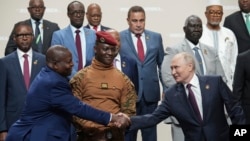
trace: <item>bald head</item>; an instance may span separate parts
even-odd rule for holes
[[[66,48],[60,45],[56,45],[49,48],[46,54],[46,60],[47,66],[59,74],[65,77],[70,75],[72,70],[73,64],[72,59],[72,55],[70,51]]]
[[[56,45],[51,47],[47,50],[46,56],[46,60],[47,64],[57,62],[61,60],[64,56],[65,54],[69,52],[70,51],[66,48],[60,45]]]
[[[89,5],[87,9],[86,15],[88,22],[91,26],[96,26],[100,25],[102,17],[102,13],[101,8],[98,4],[94,3],[93,3]]]
[[[117,41],[117,50],[119,53],[120,47],[120,36],[118,31],[114,29],[109,29],[105,31],[111,34],[110,35]]]

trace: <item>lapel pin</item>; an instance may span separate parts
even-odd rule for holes
[[[207,51],[208,50],[204,49],[204,54],[207,55]]]
[[[38,62],[38,60],[35,60],[34,63],[35,66]]]
[[[207,90],[211,87],[207,84],[205,87]]]

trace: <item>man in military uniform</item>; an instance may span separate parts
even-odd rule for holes
[[[73,94],[78,98],[88,104],[98,109],[113,113],[117,113],[121,112],[126,114],[129,116],[135,115],[136,111],[135,108],[136,98],[137,98],[135,89],[133,84],[127,76],[113,66],[113,61],[116,56],[117,50],[117,43],[115,39],[107,32],[100,31],[96,33],[97,37],[96,44],[94,48],[95,56],[92,61],[91,65],[79,71],[70,81],[73,90]],[[124,135],[125,129],[120,129],[111,124],[104,126],[100,124],[86,120],[81,119],[77,117],[74,117],[74,122],[76,126],[79,135],[78,140],[79,141],[124,141]]]

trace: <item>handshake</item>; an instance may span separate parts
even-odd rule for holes
[[[111,122],[115,124],[115,126],[119,127],[120,128],[124,128],[128,127],[131,123],[130,119],[126,114],[122,113],[117,113],[119,114],[112,114],[112,117]]]

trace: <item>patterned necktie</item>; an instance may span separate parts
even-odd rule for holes
[[[24,58],[23,69],[23,73],[25,84],[28,91],[30,81],[29,70],[29,65],[28,56],[29,55],[25,54],[23,56]]]
[[[204,75],[204,72],[202,59],[198,50],[200,49],[198,47],[194,47],[193,49],[195,52],[195,56],[199,64],[200,70],[201,70],[201,74]]]
[[[76,35],[75,40],[78,56],[78,70],[81,70],[83,66],[82,57],[81,41],[80,34],[79,36],[80,30],[77,30],[75,31]]]
[[[93,28],[96,32],[97,30],[97,26],[94,26]]]
[[[187,86],[186,86],[188,90],[188,97],[190,104],[191,104],[194,111],[200,122],[202,122],[202,120],[200,112],[198,107],[197,102],[195,98],[194,94],[191,88],[192,85],[191,84],[187,84]]]
[[[37,44],[37,48],[38,52],[42,52],[42,43],[41,38],[42,40],[39,27],[40,23],[41,22],[37,21],[34,23],[36,24],[35,33],[35,43]]]
[[[250,35],[250,17],[249,19],[250,14],[247,14],[245,15],[246,19],[246,26],[248,30],[248,31]]]
[[[144,56],[145,58],[144,54],[144,50],[141,38],[140,39],[141,35],[142,34],[136,34],[137,40],[137,46],[138,56],[141,62],[145,61],[144,60]]]

